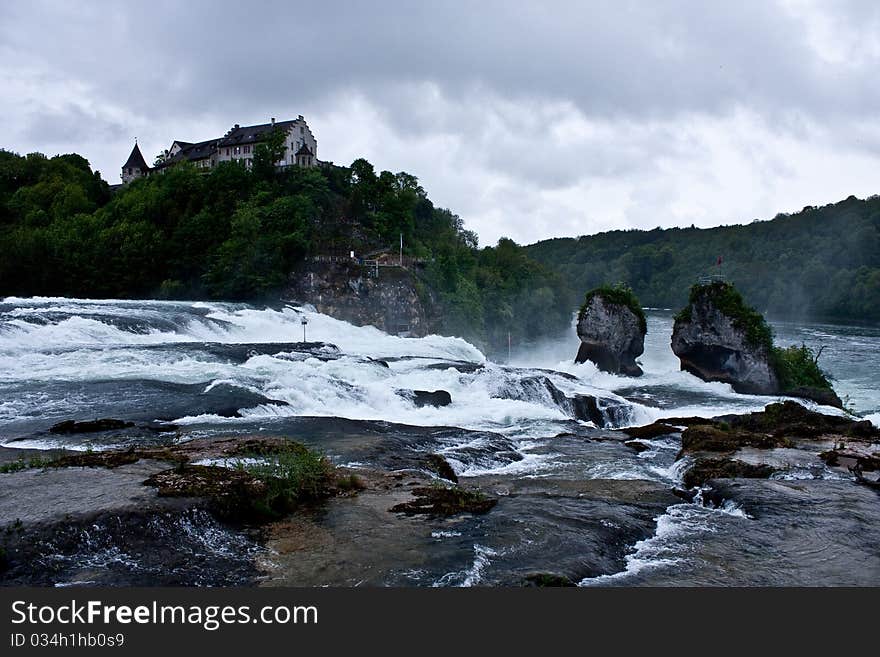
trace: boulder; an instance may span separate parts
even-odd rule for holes
[[[426,460],[427,469],[435,473],[440,477],[454,483],[458,483],[458,478],[454,470],[448,462],[442,455],[436,454],[429,454]]]
[[[675,319],[671,344],[673,352],[680,360],[682,369],[706,381],[717,381],[730,384],[738,393],[772,395],[780,393],[780,383],[771,363],[772,337],[763,319],[758,313],[744,305],[740,296],[728,282],[716,282],[708,285],[695,286],[691,292],[690,304]]]
[[[441,516],[452,516],[460,513],[483,514],[491,510],[497,503],[497,499],[488,497],[479,491],[453,487],[431,486],[433,487],[418,487],[413,489],[414,500],[395,505],[389,511],[393,513],[404,513],[408,515],[423,514]]]
[[[399,391],[399,393],[411,399],[417,408],[428,406],[439,407],[450,405],[452,401],[450,393],[444,390],[428,391],[414,390],[412,391]]]
[[[600,288],[589,293],[579,315],[577,329],[581,343],[575,362],[582,363],[589,359],[602,371],[629,376],[640,376],[643,372],[634,360],[643,353],[646,328],[644,316],[630,292],[622,290]]]
[[[125,429],[133,427],[135,423],[112,418],[102,418],[97,420],[82,421],[68,420],[60,422],[52,426],[49,431],[55,434],[71,434],[100,432]]]

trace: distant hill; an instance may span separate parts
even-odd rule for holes
[[[862,201],[852,196],[843,201],[822,207],[807,207],[795,214],[780,214],[771,220],[706,229],[685,228],[615,231],[577,238],[550,239],[525,247],[529,256],[560,274],[574,294],[581,294],[603,283],[627,282],[644,306],[681,308],[687,300],[688,290],[699,276],[720,271],[761,311],[777,318],[880,321],[880,197],[874,196]]]

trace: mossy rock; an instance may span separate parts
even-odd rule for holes
[[[242,470],[233,470],[225,467],[184,464],[178,467],[162,471],[149,477],[143,484],[156,488],[159,496],[166,497],[188,497],[205,499],[216,512],[223,517],[238,518],[247,518],[255,515],[254,501],[264,498],[267,492],[267,484],[257,477]]]
[[[605,304],[626,306],[638,319],[640,331],[644,334],[647,333],[647,322],[645,314],[637,298],[630,288],[624,285],[611,286],[609,285],[603,285],[591,290],[586,293],[584,302],[581,307],[579,312],[578,321],[580,321],[589,306],[591,300],[596,296],[600,297]]]
[[[743,447],[753,447],[761,449],[770,449],[780,447],[791,447],[793,444],[791,440],[785,437],[732,429],[719,424],[689,426],[682,434],[681,454],[693,453],[702,451],[719,452],[731,452]]]
[[[676,315],[675,322],[689,322],[692,318],[692,307],[696,304],[708,302],[716,309],[731,320],[736,327],[744,332],[748,343],[754,346],[763,346],[770,350],[773,345],[773,335],[772,330],[762,315],[753,308],[747,305],[741,295],[731,283],[726,281],[715,281],[708,284],[696,284],[690,289],[688,306]]]
[[[846,417],[827,415],[813,411],[794,401],[786,401],[767,405],[763,411],[732,417],[730,423],[732,427],[743,430],[804,438],[811,438],[826,435],[850,436],[870,440],[880,440],[880,430],[868,420],[856,420]]]
[[[396,513],[404,513],[409,515],[422,514],[444,516],[450,516],[462,513],[484,514],[491,510],[496,505],[497,500],[486,496],[478,491],[473,491],[455,487],[432,486],[415,488],[412,492],[416,496],[415,500],[395,505],[390,511]]]
[[[705,458],[699,460],[684,474],[683,481],[684,485],[689,488],[701,486],[713,479],[736,478],[751,478],[764,479],[768,478],[778,470],[766,464],[755,465],[732,459],[722,458]]]
[[[458,483],[458,478],[454,470],[445,458],[438,454],[430,454],[426,459],[426,466],[429,471],[433,472],[443,479],[447,480],[454,483]]]

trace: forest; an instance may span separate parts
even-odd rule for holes
[[[443,332],[465,336],[483,344],[506,344],[508,330],[518,342],[568,329],[576,300],[560,276],[527,256],[525,250],[508,239],[488,248],[478,248],[476,235],[464,229],[462,220],[450,210],[435,207],[415,176],[376,170],[368,161],[359,158],[348,167],[331,166],[277,170],[279,141],[259,144],[251,170],[239,163],[222,163],[207,174],[183,164],[112,190],[79,154],[48,157],[35,152],[24,156],[0,149],[0,295],[236,300],[272,302],[306,256],[358,253],[404,241],[404,253],[427,262],[419,276],[439,301]]]
[[[277,169],[272,139],[259,146],[252,169],[230,161],[204,174],[184,164],[113,190],[81,155],[18,154],[0,149],[0,295],[239,300],[272,302],[306,256],[358,253],[404,241],[404,253],[427,262],[418,275],[440,305],[441,330],[495,348],[506,347],[508,331],[517,344],[568,331],[585,291],[604,285],[627,285],[645,307],[681,309],[692,284],[703,275],[719,273],[734,284],[762,313],[778,318],[880,321],[880,197],[854,198],[765,221],[706,229],[688,228],[616,231],[577,238],[558,238],[523,247],[506,238],[483,249],[454,212],[434,205],[415,175],[378,171],[363,158],[347,166]]]
[[[807,207],[794,214],[780,214],[770,220],[705,229],[691,228],[615,231],[576,238],[549,239],[524,248],[531,257],[558,272],[572,290],[588,290],[604,283],[628,285],[646,307],[679,309],[686,304],[689,289],[702,275],[719,274],[731,281],[760,312],[779,319],[817,319],[880,322],[880,196],[862,200],[852,197],[823,207]]]

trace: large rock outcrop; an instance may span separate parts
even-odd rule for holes
[[[771,395],[780,393],[780,383],[771,363],[772,338],[761,316],[744,305],[729,283],[714,283],[710,285],[697,286],[692,290],[689,306],[676,317],[671,343],[673,352],[680,360],[682,369],[706,381],[716,381],[728,383],[739,393]],[[735,294],[740,303],[734,305],[728,300]]]
[[[283,298],[313,305],[320,312],[359,326],[372,325],[390,334],[403,334],[422,337],[436,330],[437,320],[429,290],[419,282],[415,274],[410,270],[398,267],[380,267],[377,274],[353,260],[343,259],[336,261],[309,261],[291,276],[290,284],[283,294]]]
[[[642,370],[634,360],[643,353],[646,330],[645,318],[634,296],[629,291],[612,288],[602,288],[589,292],[579,315],[577,330],[581,343],[576,359],[577,364],[590,360],[602,371],[629,376],[642,376]]]
[[[679,357],[682,369],[706,381],[717,381],[730,384],[736,392],[747,394],[776,395],[780,394],[810,399],[825,405],[842,407],[841,401],[820,369],[811,350],[805,346],[783,349],[774,347],[772,331],[760,313],[747,306],[732,284],[721,280],[692,287],[689,305],[676,316],[671,343],[673,352]]]

